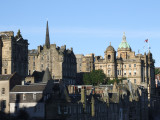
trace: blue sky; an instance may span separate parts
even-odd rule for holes
[[[0,31],[15,31],[15,35],[19,28],[20,29],[24,39],[28,39],[29,44],[29,49],[36,49],[38,45],[43,45],[45,40],[46,21],[48,20],[49,22],[50,40],[52,44],[55,43],[59,46],[66,44],[67,48],[73,47],[75,54],[84,54],[95,53],[95,55],[99,55],[104,56],[104,52],[111,41],[112,46],[117,50],[118,46],[122,40],[123,32],[127,33],[126,34],[127,40],[131,47],[134,52],[138,53],[138,50],[143,54],[145,50],[143,49],[145,44],[144,40],[148,38],[151,49],[153,56],[156,61],[155,66],[160,66],[160,50],[159,46],[160,42],[160,6],[160,1],[156,0],[153,1],[149,0],[136,0],[132,1],[126,0],[76,0],[30,0],[25,1],[19,0],[6,1],[0,1]]]

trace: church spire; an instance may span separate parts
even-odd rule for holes
[[[46,33],[45,46],[48,48],[50,48],[50,42],[49,33],[48,22],[47,20]]]

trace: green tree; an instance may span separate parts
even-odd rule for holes
[[[159,68],[155,68],[155,75],[160,74],[160,69]]]
[[[91,81],[90,73],[84,73],[83,78],[83,82],[85,85],[89,85],[93,83]]]
[[[123,81],[124,80],[126,80],[126,78],[122,78],[120,79],[116,78],[112,80],[109,79],[107,82],[108,85],[113,84],[114,84],[115,81],[117,84]]]
[[[89,85],[90,84],[95,85],[104,84],[106,79],[106,75],[104,74],[103,70],[94,70],[89,73],[85,73],[83,76],[83,82],[85,85]]]

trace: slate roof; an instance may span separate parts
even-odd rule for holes
[[[0,81],[3,80],[8,80],[14,75],[12,74],[8,74],[6,75],[0,75]]]
[[[46,86],[46,84],[38,84],[34,85],[35,84],[31,85],[17,85],[10,91],[13,92],[33,92],[44,91]]]

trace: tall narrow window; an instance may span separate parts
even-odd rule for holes
[[[126,75],[126,70],[124,70],[124,75]]]
[[[136,75],[136,70],[134,70],[134,75]]]
[[[2,88],[1,94],[4,95],[5,93],[5,88]]]
[[[29,76],[31,72],[31,71],[29,69],[28,74]]]
[[[136,64],[134,64],[134,67],[136,67]]]
[[[4,69],[4,74],[7,74],[7,69]]]
[[[129,75],[131,75],[131,70],[129,70]]]
[[[117,75],[119,75],[119,70],[117,70]]]
[[[6,107],[6,100],[2,100],[1,103],[2,106],[1,106],[4,110]]]
[[[134,79],[134,83],[136,83],[136,79]]]
[[[131,64],[129,64],[129,67],[131,67]]]

